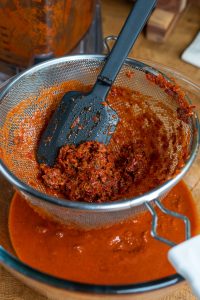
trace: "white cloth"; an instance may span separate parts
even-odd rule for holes
[[[183,60],[196,66],[200,68],[200,32],[199,32],[193,41],[189,46],[183,53],[181,57]]]
[[[197,236],[192,238],[172,248],[168,253],[168,258],[178,273],[182,275],[188,282],[197,298],[200,299],[200,235]]]

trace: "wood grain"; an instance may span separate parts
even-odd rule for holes
[[[200,20],[200,7],[195,5],[190,5],[183,13],[177,24],[175,29],[164,44],[159,44],[145,39],[144,33],[141,33],[133,49],[130,54],[130,57],[151,60],[166,65],[175,69],[189,77],[193,81],[200,85],[200,69],[181,60],[180,56],[184,50],[193,40],[199,30]],[[112,35],[118,35],[119,32],[133,4],[131,2],[123,0],[102,0],[103,32],[104,36]]]

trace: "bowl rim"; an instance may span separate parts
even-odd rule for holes
[[[17,187],[18,189],[27,194],[40,199],[51,204],[72,209],[93,212],[109,212],[129,209],[144,204],[144,203],[158,198],[165,192],[177,184],[190,168],[198,152],[200,133],[200,127],[197,114],[195,113],[192,119],[194,128],[196,128],[192,145],[190,157],[186,161],[184,166],[176,176],[166,181],[159,186],[139,196],[126,199],[118,200],[114,202],[100,203],[102,204],[73,201],[48,195],[37,190],[22,181],[9,170],[0,157],[0,171],[10,183]],[[76,60],[89,60],[94,59],[104,61],[107,55],[94,54],[96,55],[86,54],[74,55],[57,58],[46,61],[30,68],[17,75],[6,84],[0,94],[0,103],[11,87],[22,78],[27,75],[31,74],[45,67],[59,63]],[[142,71],[156,75],[161,74],[165,76],[168,79],[162,72],[141,61],[130,58],[128,58],[124,61]],[[170,68],[160,65],[160,67],[170,70]],[[177,73],[180,76],[184,77],[175,71],[171,70],[173,73]],[[156,65],[153,61],[152,64]],[[187,82],[190,82],[188,78]]]
[[[83,283],[64,279],[53,276],[35,269],[24,263],[4,249],[1,245],[0,247],[0,261],[5,268],[11,269],[23,275],[41,283],[49,285],[54,287],[77,292],[83,292],[93,294],[105,294],[112,295],[121,294],[119,295],[138,294],[145,293],[169,287],[176,284],[183,282],[184,278],[178,274],[175,274],[155,280],[139,283],[123,285],[104,285]]]

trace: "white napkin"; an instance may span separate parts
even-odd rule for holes
[[[199,32],[193,41],[189,46],[183,53],[181,57],[183,60],[196,66],[200,68],[200,32]]]
[[[172,248],[168,253],[168,258],[171,263],[179,274],[180,274],[187,280],[198,299],[200,299],[200,235],[197,236],[192,238]]]

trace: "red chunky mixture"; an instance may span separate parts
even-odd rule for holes
[[[180,87],[175,83],[173,79],[171,79],[171,82],[166,80],[160,73],[158,76],[155,76],[151,74],[146,74],[146,78],[154,84],[158,85],[160,88],[164,89],[165,92],[171,96],[173,96],[176,100],[179,105],[179,107],[177,109],[177,114],[180,120],[184,121],[184,122],[188,123],[189,119],[190,116],[193,115],[193,108],[195,108],[195,106],[193,105],[189,105],[187,101],[185,99],[185,95],[184,91],[182,91]]]
[[[168,115],[168,120],[173,130],[166,129],[163,119],[156,114],[151,103],[151,98],[128,88],[117,87],[113,87],[110,92],[107,99],[108,103],[118,114],[121,120],[108,146],[93,141],[84,143],[76,147],[73,145],[68,145],[61,148],[56,162],[52,168],[45,165],[40,165],[40,177],[46,187],[50,190],[62,195],[69,200],[77,201],[96,202],[101,202],[112,201],[126,197],[133,197],[143,193],[159,185],[172,176],[173,172],[171,169],[175,161],[178,161],[178,167],[182,166],[188,154],[187,146],[188,141],[184,131],[183,122],[187,124],[192,112],[192,107],[186,102],[184,93],[180,89],[175,83],[167,81],[164,77],[160,76],[146,75],[149,81],[157,85],[173,98],[173,101],[177,102],[177,111],[172,112],[165,108],[164,103],[160,102],[159,104],[161,108],[167,110],[163,113]],[[127,76],[132,75],[128,73]],[[181,151],[177,150],[179,147]]]
[[[67,145],[61,148],[56,163],[53,168],[43,164],[40,166],[42,174],[42,178],[46,186],[52,189],[58,190],[64,194],[68,199],[76,201],[99,202],[103,202],[109,199],[115,200],[115,197],[126,192],[133,182],[138,182],[145,174],[147,167],[147,158],[144,151],[142,150],[141,143],[125,145],[121,147],[121,152],[116,156],[114,152],[108,150],[107,146],[94,141],[82,143],[77,147],[73,145]]]
[[[71,145],[65,146],[61,149],[56,162],[52,169],[44,165],[38,165],[36,157],[37,145],[41,134],[64,94],[69,91],[75,90],[87,93],[92,88],[74,80],[53,86],[49,89],[41,91],[40,97],[26,99],[9,112],[5,125],[2,129],[2,134],[5,138],[2,142],[3,146],[1,155],[7,166],[20,179],[41,192],[58,197],[63,197],[67,199],[77,201],[100,202],[111,201],[138,196],[158,186],[176,174],[183,165],[188,156],[188,146],[190,142],[190,132],[188,125],[192,112],[192,108],[185,99],[185,95],[175,83],[171,83],[161,76],[146,75],[149,83],[158,85],[164,92],[158,99],[126,87],[113,86],[108,95],[106,104],[110,105],[118,114],[120,121],[107,147],[96,142],[88,142],[76,147]],[[171,109],[163,99],[166,94],[170,104],[177,104],[177,109]],[[10,129],[13,129],[13,143],[8,145],[7,141],[10,134]],[[125,75],[128,82],[134,74],[129,72]],[[31,118],[26,112],[33,104]],[[19,124],[18,126],[13,128],[13,124]]]

